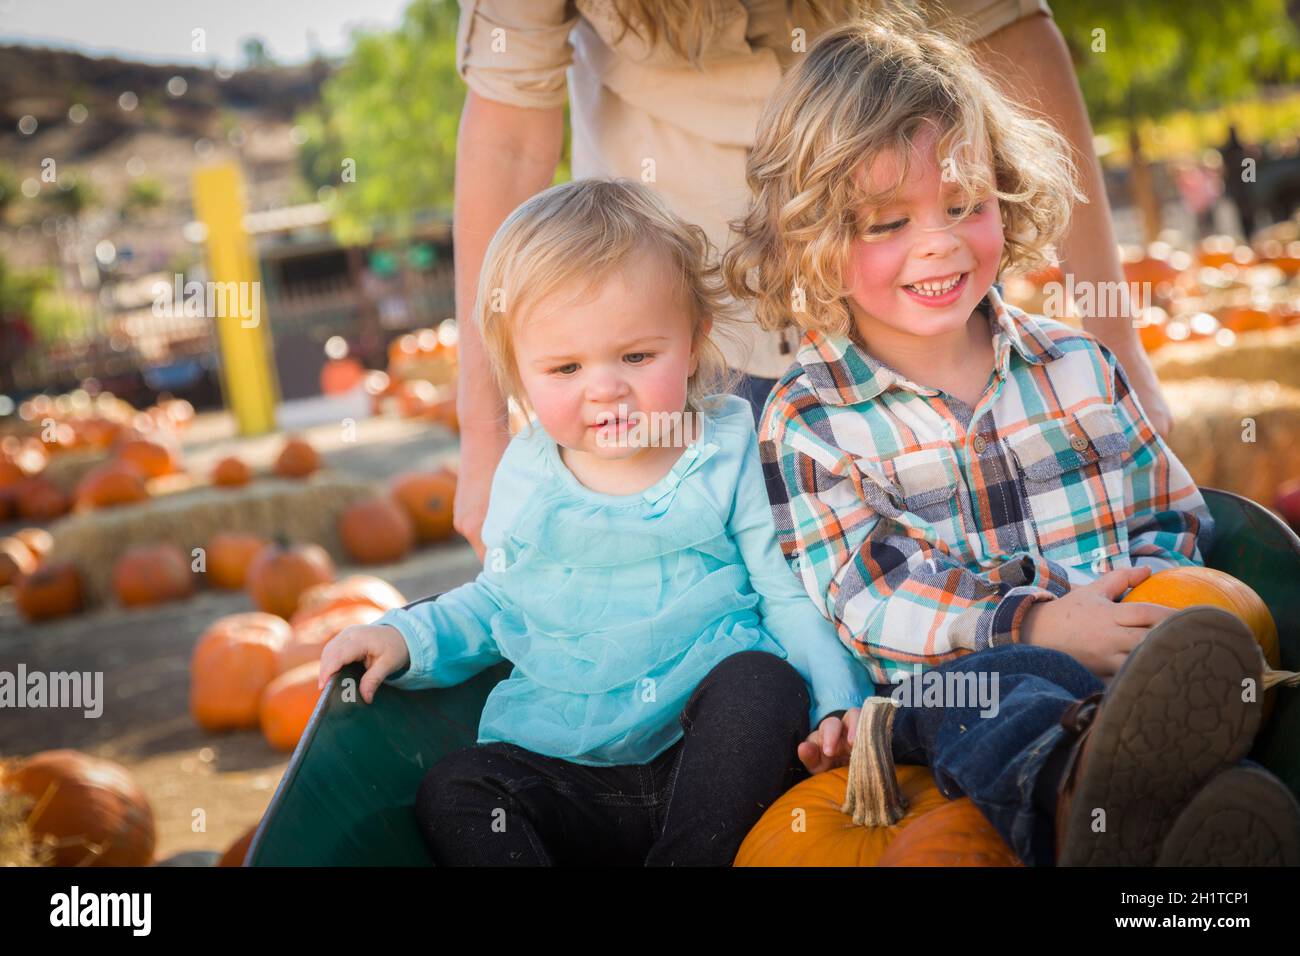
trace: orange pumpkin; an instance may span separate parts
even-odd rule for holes
[[[319,662],[309,662],[301,665],[275,678],[266,688],[261,698],[259,719],[264,737],[271,746],[286,751],[293,750],[307,726],[321,692],[318,688]]]
[[[939,791],[929,767],[909,765],[895,768],[890,747],[895,706],[888,698],[874,697],[864,702],[849,767],[831,770],[809,778],[777,798],[747,835],[733,863],[737,866],[839,866],[926,865],[941,854],[935,852],[950,835],[946,865],[989,866],[1016,866],[1020,862],[968,797],[950,801]],[[911,841],[888,856],[890,849],[913,827],[929,824]]]
[[[8,586],[18,580],[21,576],[29,574],[36,570],[38,561],[26,544],[17,537],[9,536],[0,539],[0,587]]]
[[[320,468],[321,463],[319,455],[310,443],[298,436],[289,436],[286,441],[274,464],[274,472],[282,477],[301,478],[308,476]]]
[[[56,485],[46,478],[37,476],[28,478],[14,486],[12,490],[14,505],[19,516],[28,520],[49,521],[66,513],[70,506],[69,497]]]
[[[277,672],[282,673],[308,662],[319,660],[324,646],[343,629],[354,624],[370,624],[385,612],[371,606],[358,604],[334,609],[314,616],[302,625],[295,626],[293,635],[281,650],[277,664]]]
[[[373,607],[382,613],[392,608],[404,606],[408,601],[395,587],[379,578],[368,575],[351,575],[341,580],[329,582],[313,586],[301,594],[298,608],[289,622],[296,628],[301,626],[314,617],[339,608],[356,606]]]
[[[117,460],[135,467],[146,479],[164,476],[180,470],[178,455],[170,445],[157,439],[133,438],[120,443],[116,448],[115,455]]]
[[[399,475],[391,482],[390,491],[393,497],[406,511],[414,523],[417,538],[421,541],[433,541],[445,539],[453,535],[454,501],[457,478],[456,472],[445,467],[431,473],[413,472]]]
[[[347,393],[362,383],[365,376],[365,368],[354,358],[347,357],[339,359],[330,359],[323,365],[320,375],[320,384],[322,393],[328,395]]]
[[[256,824],[230,845],[217,863],[217,867],[242,867],[246,858],[258,826]]]
[[[206,571],[209,584],[219,589],[238,590],[245,588],[249,568],[254,558],[270,542],[256,534],[241,532],[219,532],[210,539],[206,548]]]
[[[415,541],[414,525],[404,508],[390,499],[378,497],[352,502],[341,513],[338,523],[339,535],[345,549],[352,558],[364,564],[381,564],[400,560],[409,552]]]
[[[28,620],[36,621],[49,619],[75,613],[82,608],[83,602],[80,572],[70,560],[42,563],[35,571],[17,580],[15,588],[14,601],[19,610]]]
[[[278,655],[293,633],[282,618],[261,612],[244,612],[225,616],[214,622],[198,639],[191,662],[190,713],[201,728],[211,731],[257,727],[261,693],[277,674]]]
[[[134,466],[118,461],[112,461],[96,467],[86,474],[76,486],[74,509],[79,512],[131,504],[147,500],[149,493],[143,477]]]
[[[55,866],[144,866],[151,863],[155,844],[155,822],[149,802],[126,769],[119,764],[71,750],[53,750],[11,763],[0,770],[0,786],[28,797],[34,802],[27,825],[35,837],[51,844]]]
[[[135,547],[127,551],[113,563],[112,584],[115,595],[123,606],[146,606],[184,599],[195,591],[195,580],[186,555],[176,545],[162,543]]]
[[[1280,667],[1280,643],[1275,622],[1266,604],[1252,588],[1224,572],[1206,567],[1195,566],[1171,568],[1159,571],[1129,591],[1122,600],[1148,603],[1179,609],[1200,605],[1211,605],[1233,613],[1242,620],[1258,642],[1267,665],[1274,670]],[[1270,689],[1263,694],[1263,719],[1266,723],[1272,712],[1275,693]]]
[[[225,487],[238,487],[248,484],[252,478],[252,472],[248,465],[236,455],[223,458],[217,462],[213,469],[211,478],[214,485]]]
[[[335,574],[333,563],[325,550],[317,544],[291,545],[281,538],[263,548],[254,558],[248,570],[246,587],[256,607],[263,611],[289,619],[296,610],[301,594],[313,585],[334,580]]]

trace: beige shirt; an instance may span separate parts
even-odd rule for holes
[[[677,215],[702,227],[717,249],[730,244],[729,221],[744,215],[749,198],[744,166],[763,104],[794,59],[811,45],[820,31],[803,0],[731,0],[729,15],[696,68],[661,43],[651,50],[635,33],[623,29],[612,0],[460,0],[457,67],[468,86],[485,99],[528,108],[554,108],[570,101],[573,177],[629,177],[654,186]],[[756,376],[776,378],[794,361],[795,334],[763,331],[745,308],[742,341],[718,340],[730,365]],[[1035,12],[1051,13],[1044,0],[947,0],[948,16],[962,16],[970,39],[978,39]],[[920,0],[937,26],[946,18],[936,3]]]

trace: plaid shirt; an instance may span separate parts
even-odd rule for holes
[[[782,552],[817,606],[879,684],[973,651],[1018,641],[1024,614],[1034,601],[1049,600],[1116,567],[1200,564],[1213,527],[1208,509],[1187,471],[1152,429],[1113,354],[1086,332],[1015,309],[991,289],[980,308],[993,317],[995,372],[974,410],[939,391],[907,380],[846,338],[806,331],[794,362],[767,400],[759,431],[761,458]]]

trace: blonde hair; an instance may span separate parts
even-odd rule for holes
[[[1045,262],[1048,248],[1064,234],[1073,201],[1085,199],[1078,189],[1068,143],[1054,127],[1009,103],[981,72],[971,53],[957,40],[931,29],[914,12],[896,7],[823,34],[795,68],[787,73],[765,108],[745,171],[752,194],[748,214],[730,224],[738,237],[723,257],[723,274],[729,290],[739,299],[752,299],[759,323],[767,329],[812,328],[833,335],[850,335],[853,326],[843,273],[852,245],[876,219],[877,210],[897,196],[907,178],[911,141],[927,123],[938,128],[937,154],[946,157],[944,173],[966,196],[962,214],[968,214],[983,194],[998,196],[1005,238],[999,271],[1029,271]],[[899,159],[899,179],[882,193],[871,194],[855,174],[887,149]],[[991,180],[984,160],[991,154]],[[865,221],[855,210],[870,209]]]
[[[474,312],[495,381],[505,397],[514,399],[526,413],[532,411],[519,376],[514,349],[515,326],[527,310],[560,290],[577,298],[627,265],[635,254],[648,252],[659,255],[673,277],[675,290],[692,318],[692,342],[697,350],[698,366],[687,382],[687,411],[702,412],[705,397],[730,390],[735,379],[714,339],[735,334],[734,304],[728,300],[713,250],[704,230],[677,217],[649,187],[628,179],[580,179],[552,187],[526,200],[505,219],[489,244],[481,271]],[[712,329],[707,335],[703,324],[712,318]]]

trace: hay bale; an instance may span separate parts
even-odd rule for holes
[[[1292,388],[1300,388],[1300,324],[1286,327],[1241,333],[1231,346],[1220,346],[1211,339],[1165,346],[1153,354],[1152,361],[1158,377],[1163,383],[1208,377],[1261,382],[1271,380]]]
[[[111,456],[107,451],[100,449],[75,449],[59,453],[51,457],[42,472],[42,476],[48,479],[66,493],[71,494],[85,474],[97,466],[109,460]]]
[[[1286,479],[1300,477],[1300,390],[1269,382],[1201,378],[1163,383],[1162,390],[1174,414],[1175,425],[1168,443],[1198,484],[1234,492],[1271,508],[1277,488]]]
[[[205,486],[128,506],[65,517],[50,528],[54,541],[49,560],[67,559],[75,562],[81,572],[88,606],[112,601],[111,574],[113,561],[130,547],[167,541],[180,547],[188,556],[195,547],[204,547],[216,531],[254,532],[268,538],[281,533],[293,541],[310,541],[324,546],[338,562],[346,559],[336,529],[337,516],[349,502],[377,491],[375,482],[324,471],[303,482],[266,477],[244,487],[231,489]]]

